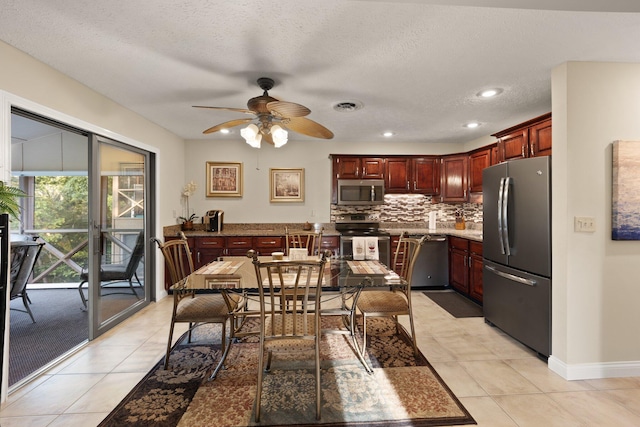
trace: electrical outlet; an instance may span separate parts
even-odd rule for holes
[[[596,230],[595,217],[574,217],[574,232],[595,232]]]

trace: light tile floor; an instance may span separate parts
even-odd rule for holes
[[[484,427],[575,426],[640,426],[640,377],[579,381],[566,381],[554,373],[530,351],[496,329],[485,324],[482,318],[455,319],[420,292],[415,292],[413,300],[420,349],[479,424]],[[152,305],[90,344],[79,352],[10,395],[0,411],[0,425],[7,427],[27,426],[84,427],[97,425],[162,356],[165,347],[172,299],[166,298]]]

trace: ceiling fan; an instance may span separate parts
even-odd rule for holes
[[[334,135],[331,131],[318,123],[305,117],[312,112],[306,107],[296,103],[280,101],[268,95],[268,91],[274,87],[274,79],[262,77],[257,80],[258,85],[264,92],[262,96],[251,98],[246,105],[249,109],[205,106],[193,106],[197,108],[203,108],[225,110],[253,115],[257,117],[231,120],[211,127],[202,132],[208,134],[244,124],[251,123],[241,130],[241,134],[248,144],[258,149],[262,139],[278,148],[286,143],[288,135],[286,129],[315,138],[332,139]]]

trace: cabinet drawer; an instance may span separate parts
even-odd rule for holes
[[[283,248],[283,238],[279,236],[269,236],[265,237],[253,237],[254,243],[255,248]]]
[[[199,237],[195,239],[195,243],[196,247],[201,248],[224,248],[225,244],[225,239],[222,237]]]
[[[245,248],[250,249],[252,246],[252,237],[248,236],[244,237],[243,236],[240,236],[236,237],[228,237],[227,240],[227,247],[230,248]]]
[[[475,254],[481,256],[482,256],[483,250],[483,246],[481,242],[473,241],[469,241],[469,250],[471,254]]]
[[[450,236],[449,239],[449,244],[450,248],[461,249],[459,250],[467,251],[469,248],[469,242],[467,239]]]
[[[322,248],[326,248],[330,249],[339,247],[339,237],[337,236],[328,236],[322,238],[321,245]]]

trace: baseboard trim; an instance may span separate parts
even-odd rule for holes
[[[558,374],[567,380],[580,380],[608,378],[627,377],[635,377],[640,376],[640,361],[619,362],[597,363],[567,364],[554,356],[550,356],[548,360],[548,365],[549,369]]]

